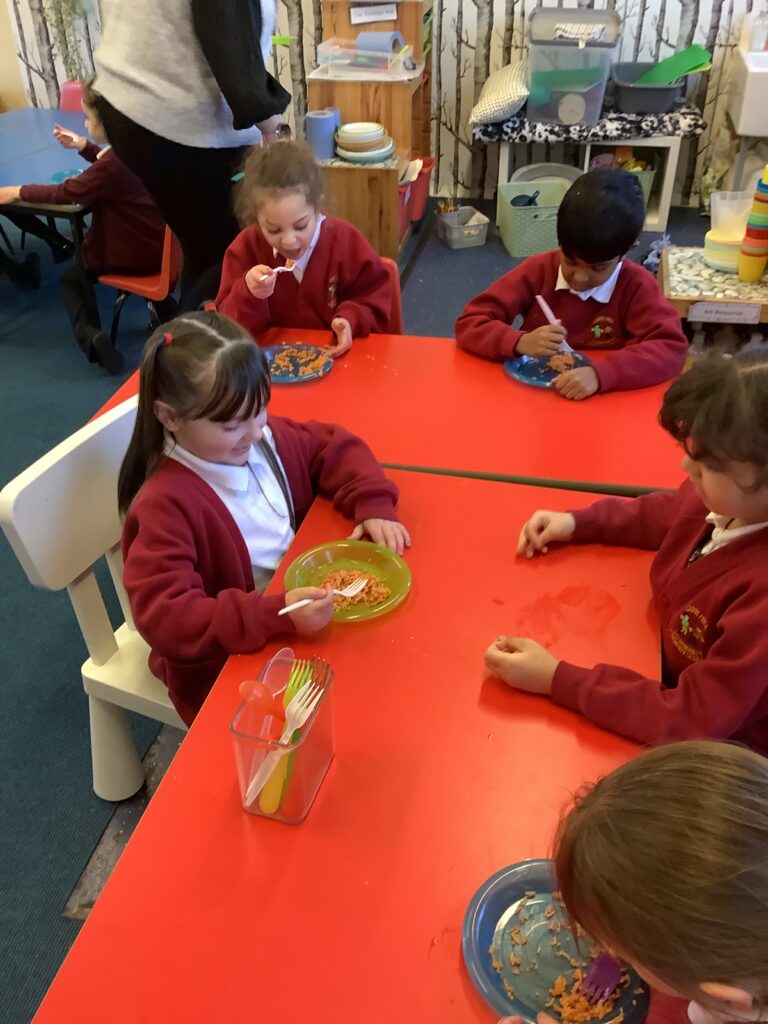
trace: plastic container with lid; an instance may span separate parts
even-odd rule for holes
[[[597,123],[600,118],[606,85],[621,28],[620,18],[614,10],[537,7],[530,16],[529,93],[527,116],[530,121],[558,122],[568,125]]]

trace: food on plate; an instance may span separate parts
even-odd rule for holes
[[[575,359],[573,353],[567,352],[558,352],[551,356],[546,365],[552,370],[558,373],[565,372],[574,368],[575,364]]]
[[[320,352],[316,349],[303,347],[296,345],[286,345],[273,355],[269,364],[270,373],[274,375],[305,377],[319,372],[332,357],[327,352]]]
[[[369,607],[375,607],[381,604],[391,596],[391,591],[390,587],[374,575],[354,570],[338,570],[328,574],[323,578],[323,583],[328,583],[336,590],[342,590],[362,577],[366,579],[366,586],[357,594],[353,597],[343,597],[334,593],[333,600],[334,610],[338,611],[347,609],[357,604],[363,604]]]
[[[570,988],[564,975],[558,976],[549,990],[549,997],[546,1006],[552,1009],[564,1024],[581,1024],[588,1021],[604,1019],[612,1012],[616,1004],[619,993],[618,989],[608,998],[596,1003],[591,1003],[582,990],[583,973],[580,968],[573,971],[573,980]],[[623,1019],[623,1011],[619,1010],[617,1014],[611,1018],[610,1024],[620,1024]]]

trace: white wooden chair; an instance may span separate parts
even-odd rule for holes
[[[123,800],[137,791],[144,782],[144,774],[125,713],[126,709],[180,728],[186,728],[169,700],[165,686],[150,673],[147,663],[149,648],[135,629],[122,581],[121,524],[117,507],[117,482],[119,469],[133,429],[137,401],[134,397],[83,427],[19,475],[0,492],[0,524],[31,584],[51,590],[67,589],[90,656],[82,668],[83,685],[89,699],[93,789],[104,800]],[[125,620],[114,632],[94,572],[94,564],[105,555]]]

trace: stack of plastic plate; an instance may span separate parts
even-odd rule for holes
[[[354,122],[341,125],[336,134],[336,153],[338,157],[351,162],[364,164],[377,162],[388,159],[394,151],[394,142],[387,133],[383,125],[375,122]]]

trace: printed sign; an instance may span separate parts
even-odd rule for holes
[[[760,320],[761,303],[722,301],[699,301],[691,304],[687,316],[688,321],[737,324],[758,324]]]
[[[350,9],[350,21],[353,25],[373,22],[388,21],[397,21],[397,3],[376,3],[369,6],[352,6]]]

